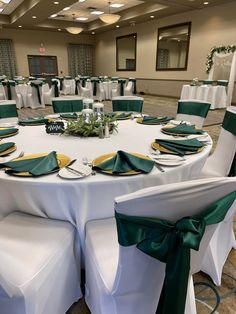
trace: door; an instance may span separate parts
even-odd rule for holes
[[[44,56],[32,55],[28,55],[28,59],[29,69],[30,76],[33,76],[37,78],[41,77],[46,78],[46,81],[50,81],[50,79],[58,75],[57,57],[55,56]]]

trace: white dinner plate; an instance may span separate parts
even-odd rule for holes
[[[2,122],[0,124],[0,128],[7,128],[16,127],[18,124],[18,122],[4,122],[6,123]]]
[[[161,165],[168,166],[178,166],[184,163],[186,159],[184,157],[173,155],[165,154],[161,154],[159,155],[154,156],[156,157],[151,156],[154,161]]]
[[[179,120],[170,120],[169,123],[173,125],[180,125],[181,124],[192,125],[189,121],[185,121],[181,120],[183,121]]]
[[[77,163],[74,163],[69,167],[80,172],[84,174],[82,175],[80,175],[76,173],[74,173],[68,169],[69,168],[64,167],[59,171],[58,176],[64,179],[72,180],[85,178],[85,177],[89,176],[92,172],[92,170],[89,166]]]
[[[60,117],[60,114],[48,114],[50,115],[46,115],[45,118],[52,119],[56,119]]]

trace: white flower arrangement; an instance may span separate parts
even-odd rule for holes
[[[221,45],[217,47],[216,46],[211,48],[210,52],[207,56],[206,65],[206,72],[209,73],[213,65],[213,57],[215,52],[220,53],[225,53],[235,52],[236,50],[236,45],[235,45],[232,44],[227,46]]]

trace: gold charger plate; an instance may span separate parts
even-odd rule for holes
[[[64,167],[69,164],[71,160],[68,156],[61,154],[56,154],[57,156],[57,160],[59,165],[59,169],[60,169]],[[46,156],[49,154],[47,153],[41,153],[39,154],[35,154],[29,155],[22,157],[14,159],[14,161],[24,160],[41,157]],[[11,175],[23,177],[33,177],[33,175],[28,172],[20,172],[18,173],[11,173]],[[59,171],[58,169],[48,172],[47,174],[50,174]],[[10,168],[5,169],[6,170]]]
[[[141,117],[142,118],[137,118],[136,121],[137,123],[147,125],[159,125],[164,122],[166,121],[161,121],[161,120],[157,122],[153,122],[149,123],[144,121],[143,123],[143,118]]]
[[[17,128],[16,132],[11,133],[4,135],[0,135],[0,138],[5,138],[10,137],[16,135],[19,131]],[[0,130],[3,130],[7,128],[5,128],[0,128]]]
[[[110,159],[116,155],[116,153],[108,153],[110,154],[105,154],[96,158],[92,161],[92,165],[95,166],[96,166]],[[133,175],[139,174],[143,172],[140,171],[130,170],[130,171],[123,173],[113,174],[112,171],[113,170],[99,170],[100,172],[112,175],[124,176]],[[149,157],[138,153],[129,153],[137,157],[149,160],[152,160]]]
[[[156,142],[152,142],[151,145],[151,147],[155,150],[159,150],[161,152],[171,154],[177,155],[177,153],[173,152],[174,151],[168,150],[169,149],[163,147],[157,143]],[[196,152],[189,151],[186,151],[185,155],[195,154],[200,152],[202,151],[204,147],[199,148]]]
[[[165,129],[171,128],[175,128],[177,126],[166,126],[162,128],[161,131],[165,134],[175,136],[181,136],[183,137],[185,136],[194,135],[190,133],[188,134],[175,133],[166,131]],[[198,130],[202,130],[200,129],[195,129]],[[200,133],[199,135],[201,135]]]
[[[8,149],[4,151],[0,152],[0,156],[4,156],[9,154],[17,149],[16,145],[13,146]]]
[[[127,113],[128,115],[128,112],[115,112],[115,116],[114,117],[118,120],[126,120],[131,119],[131,117],[132,113],[131,113],[127,116],[123,117],[119,117],[120,114],[125,113],[126,114]]]

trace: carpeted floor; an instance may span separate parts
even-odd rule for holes
[[[219,306],[214,313],[224,314],[236,314],[236,251],[232,250],[227,260],[223,270],[222,283],[221,287],[215,287],[208,276],[201,272],[195,275],[194,274],[195,291],[197,302],[197,313],[202,314],[213,313],[212,311],[217,303],[217,298],[215,292],[207,285],[213,286],[220,298],[220,302]],[[177,99],[145,95],[144,98],[144,105],[143,112],[152,115],[166,116],[171,116],[175,117],[177,108]],[[204,125],[204,129],[209,132],[214,142],[214,148],[220,132],[220,126],[223,120],[225,109],[221,109],[209,112]],[[33,110],[28,108],[19,110],[19,118],[38,116],[42,116],[53,112],[51,106],[48,106],[44,109]],[[90,312],[85,303],[84,299],[83,299],[76,303],[69,309],[68,313],[73,314],[89,314]],[[104,101],[106,112],[111,110],[111,101]],[[198,285],[199,282],[203,282],[204,284]],[[236,230],[236,220],[235,222],[235,232]]]

